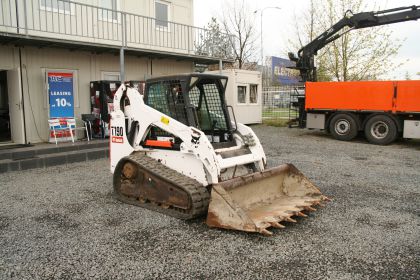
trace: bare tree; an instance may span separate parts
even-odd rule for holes
[[[226,33],[231,34],[230,41],[231,46],[234,52],[234,56],[237,63],[237,67],[240,69],[248,69],[250,65],[254,68],[255,64],[248,64],[251,60],[255,59],[257,53],[256,46],[256,38],[257,40],[255,25],[253,19],[253,14],[249,9],[244,1],[234,0],[236,1],[226,1],[226,7],[223,12],[221,21]]]
[[[295,52],[301,48],[308,43],[314,40],[319,34],[323,32],[320,26],[323,18],[325,18],[325,13],[322,7],[317,5],[317,1],[311,0],[308,9],[302,11],[300,16],[294,15],[294,26],[296,33],[295,37],[288,40],[289,47],[289,51]],[[322,78],[320,80],[332,80],[332,76],[328,72],[325,67],[326,63],[325,61],[326,57],[319,53],[317,57],[317,76]],[[287,55],[287,51],[284,53]]]
[[[348,29],[343,30],[344,34],[340,38],[321,49],[316,57],[318,69],[318,80],[335,80],[339,81],[377,79],[381,76],[391,71],[397,67],[392,61],[401,46],[400,42],[391,38],[392,32],[387,26],[381,26],[346,32]],[[311,0],[311,4],[309,9],[302,14],[304,15],[296,18],[295,23],[297,35],[295,39],[291,40],[289,45],[296,51],[296,45],[303,46],[308,43],[342,18],[349,9],[355,13],[368,11],[368,4],[366,0]]]

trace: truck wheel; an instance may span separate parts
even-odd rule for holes
[[[387,145],[395,141],[398,135],[397,127],[394,121],[389,117],[385,115],[377,115],[370,118],[367,122],[364,129],[366,138],[370,143],[380,145]]]
[[[331,134],[335,139],[343,141],[347,141],[351,140],[357,136],[358,130],[356,121],[351,115],[347,114],[338,114],[333,116],[330,122],[329,126],[329,130]]]

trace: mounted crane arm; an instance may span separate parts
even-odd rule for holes
[[[303,82],[317,80],[314,58],[318,51],[330,43],[339,38],[346,33],[352,30],[379,26],[420,19],[420,6],[413,6],[397,8],[374,12],[363,12],[354,14],[349,10],[346,12],[344,17],[312,41],[299,50],[297,56],[291,52],[288,53],[289,59],[296,62],[296,66],[289,68],[299,69]],[[345,31],[340,33],[343,29]]]

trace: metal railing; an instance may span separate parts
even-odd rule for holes
[[[288,119],[293,118],[297,116],[297,112],[293,110],[292,106],[293,102],[297,102],[297,95],[304,95],[304,87],[301,86],[285,85],[284,86],[266,87],[263,88],[263,119]]]
[[[7,34],[14,34],[33,37],[49,38],[55,40],[65,40],[82,43],[108,45],[135,49],[150,50],[226,59],[232,59],[233,52],[229,50],[229,42],[233,37],[226,34],[218,34],[217,38],[222,38],[223,42],[214,43],[211,39],[214,35],[208,30],[188,25],[167,21],[158,20],[154,18],[104,8],[91,5],[62,0],[0,0],[0,33]]]

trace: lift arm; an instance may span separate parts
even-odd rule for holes
[[[316,73],[316,68],[314,62],[314,57],[320,49],[339,38],[346,33],[354,29],[359,29],[408,21],[412,20],[416,20],[420,18],[420,6],[410,6],[397,8],[374,12],[363,12],[354,14],[349,10],[346,12],[344,17],[319,36],[298,51],[298,56],[290,52],[288,55],[290,60],[296,62],[294,69],[299,69],[303,82],[317,80]],[[340,34],[339,32],[346,27],[350,28]]]

